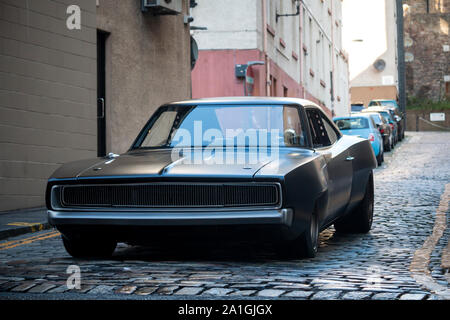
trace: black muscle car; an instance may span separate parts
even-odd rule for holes
[[[376,160],[369,141],[361,138],[343,135],[318,105],[305,99],[248,97],[190,100],[163,105],[151,117],[127,152],[121,155],[110,154],[106,157],[72,162],[62,166],[49,178],[46,195],[49,223],[59,230],[68,253],[75,257],[107,256],[112,254],[118,242],[137,243],[170,240],[179,236],[203,237],[203,232],[244,235],[259,239],[272,241],[283,257],[315,256],[318,248],[318,233],[333,224],[338,232],[364,233],[370,230],[373,217],[373,170],[376,166]]]

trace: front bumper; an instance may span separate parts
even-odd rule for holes
[[[262,210],[211,211],[109,211],[58,211],[48,210],[48,221],[50,225],[57,227],[67,225],[129,226],[191,226],[214,225],[250,225],[269,224],[282,225],[290,227],[292,224],[294,214],[292,209],[261,209]]]

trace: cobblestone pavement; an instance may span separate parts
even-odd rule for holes
[[[120,243],[111,261],[75,260],[66,253],[56,231],[47,231],[9,239],[0,243],[0,298],[37,295],[42,298],[58,295],[62,298],[80,297],[93,298],[121,297],[126,298],[239,298],[352,299],[449,299],[448,292],[449,288],[448,263],[442,262],[442,253],[448,242],[450,231],[448,227],[448,205],[440,222],[445,230],[436,243],[429,244],[426,240],[432,235],[439,203],[445,202],[443,195],[446,184],[450,184],[450,133],[421,133],[409,132],[405,142],[400,143],[390,155],[386,155],[386,163],[375,171],[375,217],[372,231],[365,235],[339,235],[331,227],[320,234],[320,249],[317,258],[291,261],[279,261],[271,248],[242,243],[206,245],[184,250],[132,247]],[[69,265],[78,265],[81,270],[81,288],[69,290],[65,284],[70,274],[66,273]],[[418,257],[420,268],[412,264],[414,256]],[[419,248],[425,248],[428,255],[420,256]],[[418,277],[412,277],[414,269]]]

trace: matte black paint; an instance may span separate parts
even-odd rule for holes
[[[48,209],[52,210],[50,200],[51,186],[69,184],[150,182],[171,181],[249,182],[268,181],[275,181],[281,184],[283,201],[282,208],[292,208],[294,212],[293,220],[291,226],[281,225],[272,227],[285,239],[294,239],[303,233],[309,226],[309,222],[314,209],[318,210],[320,230],[325,228],[347,213],[362,200],[369,175],[376,166],[376,159],[369,141],[358,137],[341,135],[337,142],[330,146],[318,149],[306,148],[280,148],[280,154],[277,163],[272,162],[268,163],[261,162],[251,166],[251,169],[243,169],[243,165],[197,165],[173,164],[171,158],[171,149],[162,149],[142,150],[130,148],[128,152],[114,159],[100,158],[72,162],[62,166],[50,177],[47,188],[46,200]],[[304,106],[321,108],[306,100],[287,98],[256,98],[221,98],[179,102],[173,104],[189,106],[203,104],[236,104],[245,105],[266,104],[295,105],[299,107],[303,118],[305,120]],[[119,230],[122,228],[110,222],[103,223],[97,221],[94,228],[98,230]],[[55,226],[63,232],[72,230],[71,226],[52,221]],[[80,230],[94,226],[77,225],[76,221],[71,221],[72,225]],[[312,145],[307,123],[309,144]],[[252,225],[259,226],[256,218]],[[102,170],[92,170],[99,167]],[[134,229],[129,229],[132,234]]]

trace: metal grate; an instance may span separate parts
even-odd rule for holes
[[[277,206],[280,201],[279,188],[277,184],[175,184],[177,183],[163,184],[154,183],[149,184],[105,185],[88,185],[64,186],[62,192],[62,205],[66,207],[81,207],[85,206],[92,207],[206,207],[232,207],[255,206]]]

